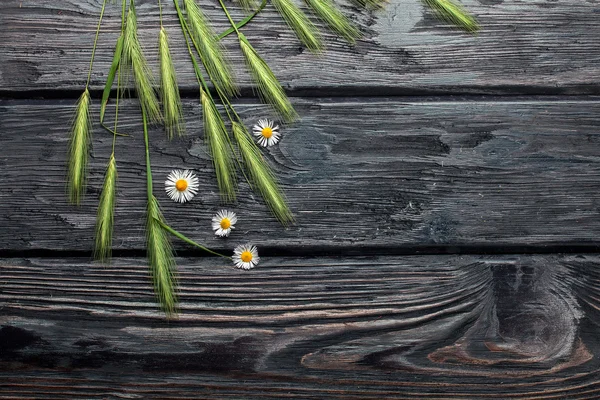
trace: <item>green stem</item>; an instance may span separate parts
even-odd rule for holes
[[[225,31],[219,35],[218,34],[218,39],[220,40],[232,33],[235,32],[240,29],[248,23],[259,13],[263,10],[267,3],[267,0],[263,0],[262,2],[257,9],[251,14],[246,17],[235,25],[235,29],[233,26]]]
[[[161,29],[163,28],[163,24],[162,9],[162,4],[161,0],[158,0],[159,10],[159,20]]]
[[[124,32],[125,27],[125,23],[126,5],[126,1],[128,0],[123,0],[122,3],[122,15],[121,28],[121,32]]]
[[[172,228],[168,225],[162,221],[155,219],[161,226],[165,230],[174,236],[187,243],[191,245],[199,248],[211,254],[215,255],[231,260],[232,258],[211,250],[201,245]]]
[[[192,61],[199,85],[204,88],[205,93],[214,101],[214,100],[206,82],[203,78],[201,70],[197,62],[189,42],[191,40],[198,53],[200,53],[197,45],[183,17],[183,15],[178,5],[178,0],[174,0],[183,34],[188,50],[190,57]],[[241,124],[241,120],[233,108],[227,97],[217,88],[217,92],[224,106],[226,112],[229,119],[233,122],[233,119],[230,113],[229,108],[235,114],[238,120]],[[236,160],[245,178],[247,179],[246,175],[239,161],[236,156]],[[235,151],[231,142],[228,137],[228,142],[233,154],[235,154]]]
[[[93,47],[92,53],[90,61],[88,76],[86,86],[86,90],[89,86],[89,85],[91,78],[93,63],[95,56],[100,29],[104,13],[107,0],[104,0],[102,6],[100,15],[96,31]]]
[[[213,99],[207,84],[203,78],[201,70],[196,60],[190,45],[190,39],[198,53],[200,53],[199,48],[185,21],[183,14],[178,4],[178,0],[174,0],[174,2],[182,30],[183,35],[187,46],[188,52],[192,61],[199,85],[203,87],[208,96]],[[235,114],[232,106],[227,97],[222,94],[217,87],[217,91],[221,100],[225,106],[225,110],[230,118],[228,107],[230,107]]]
[[[222,0],[219,0],[221,7],[226,15],[232,26],[232,28],[239,36],[239,32],[237,27],[231,16],[228,11],[227,7],[225,5]]]
[[[114,158],[116,140],[117,136],[118,117],[119,103],[120,90],[121,82],[120,83],[121,77],[121,69],[120,64],[117,73],[117,95],[115,107],[115,114],[114,129],[113,133],[112,150],[112,155]]]
[[[199,85],[205,88],[206,91],[207,86],[202,76],[201,70],[194,57],[193,52],[190,45],[189,41],[190,39],[199,53],[199,49],[192,36],[178,3],[178,0],[173,0],[179,20],[182,31],[195,71],[196,75]]]
[[[183,35],[192,61],[199,84],[204,90],[209,97],[214,101],[208,85],[202,76],[202,72],[198,64],[195,59],[194,55],[189,42],[191,41],[199,56],[201,53],[199,47],[194,38],[186,22],[178,3],[178,0],[174,0],[174,2],[182,30]],[[227,97],[220,90],[218,86],[215,86],[219,96],[222,99]]]
[[[198,53],[200,54],[199,48],[184,19],[183,14],[180,9],[178,4],[178,0],[174,0],[183,34],[185,39],[189,54],[192,61],[199,84],[203,87],[208,96],[214,101],[214,100],[208,87],[202,76],[202,72],[195,58],[189,42],[191,40]],[[230,109],[234,114],[239,123],[242,123],[241,119],[234,109],[227,96],[224,95],[217,86],[217,92],[229,119],[232,123],[234,120],[230,113]],[[247,181],[249,181],[240,162],[236,157],[237,162],[239,167]],[[231,142],[228,136],[228,143],[234,155],[235,151]]]
[[[149,149],[149,144],[146,113],[144,107],[142,107],[143,128],[145,145],[147,178],[147,183],[148,201],[151,201],[153,189],[152,182],[152,177],[150,160]],[[157,219],[155,219],[165,230],[188,244],[195,246],[207,252],[225,258],[230,259],[232,258],[213,251],[188,238],[179,232],[175,230],[162,221]]]
[[[145,147],[146,168],[147,182],[147,190],[148,202],[150,203],[152,199],[153,193],[152,175],[151,168],[149,146],[148,127],[146,111],[144,107],[141,107],[143,123],[143,128]]]
[[[149,143],[146,112],[143,106],[141,107],[142,113],[145,148],[147,177],[147,194],[149,203],[152,200],[153,194],[152,176],[150,158],[149,147]],[[201,249],[207,252],[225,258],[230,259],[232,258],[213,251],[188,238],[179,232],[175,230],[162,221],[157,219],[154,220],[159,223],[163,229],[185,242]]]
[[[112,149],[112,156],[114,157],[116,141],[117,136],[122,134],[117,134],[118,121],[119,101],[121,89],[121,63],[119,62],[117,73],[117,92],[115,108],[115,117],[113,134]],[[121,35],[125,34],[124,33],[125,26],[126,0],[123,0],[122,4],[121,25]]]
[[[123,137],[130,137],[130,135],[128,134],[123,133],[119,133],[112,129],[102,122],[100,124],[102,128],[103,128],[108,132],[113,135],[115,135]]]

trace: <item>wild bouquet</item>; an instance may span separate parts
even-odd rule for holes
[[[163,25],[163,12],[171,12],[177,15],[180,27],[196,76],[202,113],[204,138],[210,153],[222,202],[235,202],[239,170],[261,197],[274,216],[284,225],[293,224],[294,218],[276,177],[258,146],[271,143],[278,128],[266,121],[261,121],[256,129],[264,135],[256,142],[231,103],[231,99],[238,95],[232,67],[221,41],[227,34],[235,36],[260,98],[271,106],[284,123],[291,123],[299,117],[278,79],[242,30],[267,4],[267,0],[259,4],[254,0],[239,0],[239,5],[249,14],[242,20],[235,23],[224,0],[217,0],[231,27],[220,35],[214,31],[205,13],[195,0],[175,0],[171,3],[158,1],[160,12],[157,24],[159,72],[157,80],[150,68],[138,35],[136,0],[121,0],[121,28],[100,104],[99,123],[113,136],[112,151],[109,156],[98,206],[95,235],[95,258],[102,262],[110,262],[118,178],[116,145],[118,140],[132,140],[119,130],[119,100],[129,91],[125,89],[133,85],[141,112],[146,165],[146,229],[147,256],[157,300],[167,316],[175,316],[177,308],[177,288],[176,265],[169,235],[210,253],[225,257],[186,237],[169,225],[162,214],[159,203],[154,194],[149,146],[148,125],[161,124],[168,138],[185,135],[185,126],[176,72],[169,45],[169,34]],[[305,7],[301,8],[291,0],[270,0],[272,4],[303,45],[315,54],[322,51],[324,46],[319,30],[306,13],[310,12],[332,31],[352,45],[360,38],[361,32],[332,0],[305,0]],[[67,176],[67,190],[69,202],[78,205],[85,193],[88,159],[92,139],[91,98],[89,87],[96,47],[107,2],[103,0],[94,41],[86,86],[77,103],[69,140]],[[421,0],[438,16],[469,32],[477,31],[478,23],[453,0]],[[190,171],[174,171],[167,182],[169,194],[175,201],[187,201],[197,190],[197,179]],[[236,248],[232,259],[237,267],[251,269],[259,261],[256,247],[249,245]],[[236,220],[235,214],[224,212],[212,220],[218,235],[228,234]],[[113,86],[117,88],[114,102],[114,125],[110,128],[104,123]],[[385,0],[354,0],[359,6],[372,11],[385,7]]]

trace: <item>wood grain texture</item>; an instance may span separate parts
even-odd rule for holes
[[[497,398],[498,392],[506,399],[591,399],[600,396],[599,363],[600,258],[596,255],[534,256],[417,256],[333,258],[265,258],[259,268],[246,273],[213,259],[178,259],[181,288],[181,312],[178,320],[165,321],[155,307],[144,259],[117,259],[110,268],[79,259],[5,259],[0,261],[0,374],[1,398],[184,398],[190,396],[208,398],[458,398]]]
[[[0,399],[230,399],[600,399],[600,255],[393,255],[399,253],[549,251],[600,248],[600,98],[570,96],[600,94],[600,3],[595,0],[463,0],[485,29],[477,37],[453,31],[427,13],[419,0],[392,0],[385,11],[373,13],[339,2],[366,35],[353,48],[327,33],[328,50],[318,57],[304,50],[270,5],[244,31],[292,95],[301,117],[296,124],[283,127],[282,143],[264,153],[281,178],[298,223],[284,230],[244,182],[240,183],[238,203],[229,206],[241,219],[229,240],[216,239],[210,229],[210,218],[221,206],[209,157],[204,146],[197,90],[170,1],[166,0],[165,17],[183,93],[188,136],[170,143],[158,126],[150,131],[156,193],[169,223],[194,239],[225,252],[247,240],[259,245],[263,261],[255,270],[243,272],[216,258],[177,258],[181,306],[178,320],[166,320],[155,303],[144,250],[145,171],[140,119],[134,100],[125,102],[121,129],[133,135],[117,142],[119,182],[115,232],[116,252],[140,257],[116,257],[108,267],[78,256],[91,252],[95,212],[112,138],[95,126],[87,197],[80,208],[67,205],[64,187],[67,133],[75,99],[84,87],[100,0],[2,0],[0,4],[0,117]],[[91,85],[95,97],[104,84],[119,26],[119,6],[108,6]],[[171,168],[193,168],[199,176],[202,190],[190,204],[176,205],[163,193],[163,182]],[[156,71],[157,0],[136,0],[140,14],[140,35]],[[225,39],[244,97],[253,97],[251,83],[233,37]],[[248,126],[271,113],[254,98],[239,100],[238,109]],[[228,26],[215,1],[201,2],[219,32]],[[392,97],[411,95],[483,94],[491,97]],[[197,255],[181,242],[174,242],[179,255]],[[558,95],[562,97],[502,97],[498,95]]]
[[[215,248],[230,249],[241,241],[250,241],[275,250],[313,251],[318,248],[353,250],[358,253],[365,248],[401,249],[413,246],[444,246],[597,245],[600,232],[599,216],[600,152],[600,103],[596,100],[512,101],[418,101],[387,99],[296,99],[302,120],[284,129],[281,143],[265,153],[282,181],[298,223],[286,230],[273,219],[260,199],[240,179],[238,204],[228,206],[237,212],[241,220],[229,240],[217,239],[210,229],[210,218],[221,207],[212,167],[203,143],[199,105],[194,101],[185,102],[188,137],[169,143],[159,127],[150,132],[156,192],[168,221],[184,233]],[[81,208],[66,204],[64,184],[68,124],[73,108],[73,101],[5,101],[0,103],[0,131],[3,137],[0,152],[0,250],[90,250],[98,198],[112,137],[97,127],[95,131],[88,192]],[[131,138],[119,138],[116,152],[119,176],[114,246],[118,250],[144,249],[145,170],[141,128],[134,102],[127,102],[122,113],[123,131],[133,133]],[[172,168],[194,168],[201,182],[200,194],[191,202],[183,205],[172,203],[163,190],[165,178]],[[269,113],[265,107],[241,103],[238,108],[249,126]],[[179,250],[190,248],[177,243]]]
[[[426,12],[419,0],[392,0],[385,11],[370,13],[341,2],[344,10],[362,29],[365,37],[353,48],[331,34],[325,33],[328,49],[319,57],[306,52],[270,5],[244,31],[271,66],[286,88],[296,94],[319,95],[434,93],[551,93],[556,94],[579,93],[600,94],[600,55],[597,44],[600,40],[600,4],[596,1],[566,0],[562,1],[470,0],[462,2],[481,22],[483,29],[476,37],[452,30]],[[4,0],[0,5],[0,91],[11,96],[26,96],[22,91],[34,91],[39,94],[59,90],[81,90],[85,82],[95,27],[101,4],[100,0],[40,0],[36,1]],[[120,26],[119,5],[108,6],[91,87],[102,88],[112,58],[111,54]],[[170,1],[165,1],[165,24],[170,34],[181,86],[195,94],[196,83]],[[138,0],[141,36],[155,70],[158,14],[157,2],[153,0]],[[233,37],[225,40],[245,95],[249,95],[250,79],[243,67],[243,59]],[[225,18],[214,2],[203,2],[202,6],[211,17],[217,30],[222,31],[228,27]]]

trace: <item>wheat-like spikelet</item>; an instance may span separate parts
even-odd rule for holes
[[[354,0],[357,4],[369,10],[377,10],[381,9],[386,5],[388,4],[388,0]]]
[[[194,0],[183,0],[187,15],[188,25],[194,40],[194,44],[198,46],[199,55],[204,66],[213,84],[225,95],[229,97],[234,96],[237,92],[231,67],[225,56],[225,50],[209,23],[207,18],[198,6]]]
[[[123,54],[121,58],[124,66],[131,70],[133,76],[138,97],[141,105],[146,111],[148,118],[151,122],[160,122],[162,119],[159,102],[156,95],[153,76],[142,50],[137,33],[137,19],[133,0],[131,0],[130,6],[127,15],[123,44]]]
[[[258,3],[258,1],[256,0],[237,0],[245,11],[251,11],[255,9]]]
[[[84,194],[87,175],[88,154],[91,141],[91,119],[89,107],[90,103],[90,94],[87,87],[77,102],[75,114],[71,129],[68,150],[68,161],[67,186],[68,198],[71,203],[79,205]]]
[[[431,8],[436,14],[440,18],[447,21],[468,32],[475,32],[479,30],[479,25],[476,19],[467,12],[461,5],[449,0],[422,0],[425,4]]]
[[[303,11],[295,4],[290,0],[272,0],[272,3],[285,20],[288,25],[295,33],[301,42],[311,51],[318,51],[322,49],[323,45],[318,31],[314,24],[309,19]]]
[[[237,122],[232,122],[232,129],[243,161],[249,174],[250,184],[257,188],[269,208],[275,217],[284,225],[288,225],[294,221],[292,213],[288,206],[286,198],[280,188],[275,175],[262,155],[258,147],[250,135],[245,126]]]
[[[111,258],[113,232],[114,212],[116,196],[117,170],[115,156],[111,155],[106,171],[102,190],[98,207],[95,231],[95,235],[94,258],[100,261],[107,261]]]
[[[151,272],[155,292],[157,299],[167,316],[172,316],[176,313],[177,303],[177,296],[176,291],[177,283],[175,274],[176,272],[176,265],[171,244],[166,233],[161,224],[164,224],[164,218],[160,209],[158,202],[154,196],[150,196],[147,206],[147,221],[146,225],[147,255]]]
[[[175,69],[169,48],[168,37],[165,30],[162,26],[159,33],[159,49],[160,71],[160,85],[163,109],[164,123],[168,138],[171,139],[176,133],[179,137],[184,133],[183,124],[183,116],[180,96]]]
[[[332,30],[352,44],[354,44],[357,38],[361,36],[360,32],[354,25],[337,7],[331,0],[305,0],[319,18],[323,20]]]
[[[291,122],[297,118],[297,114],[285,92],[281,85],[265,61],[260,56],[247,40],[244,35],[239,33],[239,43],[246,60],[249,69],[257,85],[259,94],[265,102],[271,104],[274,108],[285,121]]]
[[[238,0],[238,1],[240,5],[244,10],[249,12],[255,9],[258,3],[258,1],[256,0]]]
[[[203,113],[204,133],[212,159],[222,200],[228,202],[234,201],[236,196],[235,171],[235,167],[228,135],[222,117],[217,109],[213,99],[201,88],[201,101]]]

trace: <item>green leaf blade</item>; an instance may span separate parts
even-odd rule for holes
[[[100,115],[100,123],[102,124],[104,120],[105,111],[106,109],[114,81],[120,62],[121,57],[123,50],[123,46],[124,36],[120,35],[118,39],[115,47],[115,51],[110,69],[108,74],[106,83],[103,92],[101,104]]]

